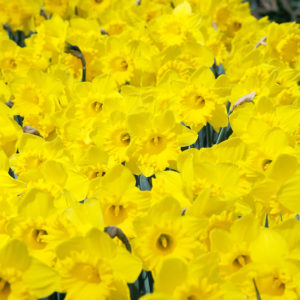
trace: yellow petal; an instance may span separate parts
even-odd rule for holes
[[[220,229],[213,229],[210,233],[210,237],[211,249],[214,251],[218,251],[222,253],[225,252],[230,252],[232,248],[233,242],[230,235],[227,231]]]
[[[191,145],[195,143],[198,137],[198,134],[194,131],[182,125],[179,125],[178,123],[178,127],[180,127],[178,131],[180,130],[180,133],[179,133],[177,138],[179,146],[182,147]]]
[[[117,276],[128,283],[132,283],[137,279],[139,275],[142,270],[142,263],[140,259],[139,258],[120,248],[116,256],[115,256],[112,261],[113,265],[114,272],[115,271]]]
[[[212,148],[214,153],[218,158],[219,161],[224,162],[237,162],[242,160],[245,158],[246,150],[246,146],[244,142],[239,138],[234,137],[227,140],[221,143],[216,145]]]
[[[109,259],[113,259],[116,257],[117,253],[117,244],[114,243],[108,234],[95,228],[94,228],[88,232],[86,238],[87,247],[86,247],[91,254],[97,256]]]
[[[3,269],[4,268],[11,268],[17,270],[23,271],[27,269],[30,263],[31,259],[29,256],[28,251],[26,246],[23,242],[19,240],[14,239],[10,241],[0,250],[0,263]]]
[[[204,86],[207,88],[209,88],[213,86],[215,82],[215,78],[213,72],[207,67],[203,67],[194,72],[191,78],[191,80],[195,86]]]
[[[182,17],[191,15],[192,11],[191,4],[190,6],[189,2],[185,1],[184,2],[180,4],[173,10],[173,14],[177,16]]]
[[[236,221],[234,223],[231,228],[231,230],[232,234],[236,241],[242,241],[240,240],[246,241],[249,243],[254,239],[257,237],[259,230],[259,223],[257,218],[253,215],[247,215],[249,216],[244,216]]]
[[[300,213],[300,200],[299,202],[300,196],[300,174],[298,171],[298,174],[296,174],[286,181],[280,188],[277,194],[277,199],[283,206],[287,208],[291,211],[293,212]]]
[[[43,164],[41,169],[42,173],[47,181],[62,186],[66,183],[67,179],[67,173],[63,165],[57,161],[49,160]]]
[[[217,132],[219,131],[220,127],[226,127],[228,124],[228,118],[226,109],[225,105],[220,104],[216,104],[215,110],[214,110],[212,118],[209,121],[209,122]]]
[[[284,258],[288,253],[288,246],[286,242],[282,236],[278,233],[268,228],[263,228],[260,233],[260,234],[256,240],[254,240],[250,247],[251,258],[256,262],[266,264],[273,264],[277,266],[280,260],[284,259]]]
[[[89,182],[86,176],[83,175],[77,172],[68,170],[68,176],[67,180],[65,184],[65,188],[70,191],[72,195],[76,201],[81,201],[86,198]]]
[[[151,125],[149,122],[150,117],[151,117],[150,113],[145,112],[141,112],[143,113],[129,115],[128,118],[128,124],[130,133],[134,135],[135,136],[143,136],[145,128],[149,127]]]
[[[39,298],[43,298],[50,295],[54,292],[60,290],[59,280],[59,276],[55,270],[44,264],[35,259],[32,259],[31,263],[28,269],[24,272],[23,279],[35,296]]]
[[[1,148],[0,151],[0,170],[5,170],[3,171],[8,172],[9,166],[8,159],[6,154]]]
[[[135,186],[135,179],[133,175],[128,168],[122,165],[119,165],[114,167],[105,175],[103,179],[104,189],[112,192],[115,194],[119,194],[121,197],[124,193],[124,192],[130,188]]]
[[[75,237],[61,243],[56,249],[56,253],[58,258],[60,259],[64,259],[69,256],[72,252],[79,252],[83,251],[86,247],[86,239],[83,237]]]
[[[34,217],[41,216],[45,218],[47,217],[53,208],[53,201],[49,193],[45,191],[37,189],[31,189],[27,194],[24,199],[21,203],[18,209],[19,214],[25,216],[30,217]]]
[[[184,284],[184,282],[187,276],[188,269],[186,263],[181,260],[182,259],[174,258],[170,258],[164,260],[159,268],[157,278],[155,284],[155,289],[156,291],[172,295],[177,286]]]

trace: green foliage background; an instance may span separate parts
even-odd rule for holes
[[[250,4],[252,10],[252,14],[258,18],[260,18],[264,16],[268,16],[270,20],[279,23],[296,21],[298,24],[300,21],[300,0],[247,0]]]

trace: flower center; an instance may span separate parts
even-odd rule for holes
[[[272,162],[273,161],[269,159],[265,159],[262,164],[262,167],[263,171],[266,171],[269,166]]]
[[[147,138],[147,144],[145,150],[146,151],[152,154],[157,154],[161,152],[166,148],[168,141],[166,137],[158,134],[154,133]]]
[[[12,68],[16,68],[17,67],[17,63],[16,63],[15,59],[11,58],[10,60],[9,58],[9,64]]]
[[[126,60],[122,59],[124,60],[121,60],[120,64],[120,68],[122,71],[126,71],[128,68],[128,62],[127,64]]]
[[[249,256],[247,255],[241,255],[237,256],[234,260],[232,264],[236,267],[240,269],[241,268],[247,264],[251,262],[251,260]]]
[[[92,179],[92,178],[101,177],[105,175],[105,172],[103,171],[93,171],[91,172],[89,177]]]
[[[273,282],[272,284],[273,288],[283,293],[283,292],[285,288],[285,284],[279,279],[281,278],[275,277],[273,278]]]
[[[11,291],[10,283],[1,278],[0,279],[0,298],[6,300],[8,298]]]
[[[187,300],[197,300],[198,299],[197,296],[193,295],[191,295],[187,297]]]
[[[123,222],[128,216],[128,208],[121,204],[114,204],[108,207],[108,213],[104,215],[105,222],[106,224],[113,225],[117,225]]]
[[[89,282],[92,283],[99,283],[101,280],[100,275],[98,269],[91,265],[86,263],[77,263],[79,264],[75,265],[72,271],[73,275],[79,279],[83,281]]]
[[[102,111],[103,103],[101,103],[97,101],[96,101],[92,103],[91,106],[94,111],[97,112],[97,113]]]
[[[48,235],[47,231],[42,229],[35,229],[34,231],[33,229],[32,236],[33,238],[36,242],[42,246],[45,246],[46,244],[43,240],[43,236],[46,235]]]
[[[271,276],[267,276],[258,278],[256,279],[257,287],[260,292],[261,293],[276,296],[282,296],[285,292],[286,287],[286,283],[280,278],[279,278],[278,274],[272,274]]]
[[[300,41],[300,37],[295,34],[289,34],[288,36],[283,39],[279,42],[276,48],[283,60],[284,60],[291,63],[295,61],[296,58],[299,53]]]
[[[162,140],[163,139],[159,136],[156,136],[152,137],[150,141],[152,145],[157,146],[160,144],[161,144]]]
[[[194,98],[194,103],[197,108],[203,108],[205,104],[205,100],[202,96],[198,95],[195,95]]]
[[[179,35],[182,33],[182,26],[178,21],[174,20],[175,21],[168,22],[164,25],[166,25],[164,29],[165,29],[165,32],[170,34]]]
[[[120,139],[122,143],[123,144],[126,146],[130,144],[130,135],[128,133],[125,133],[121,134],[121,135]]]
[[[165,251],[165,250],[169,250],[173,243],[172,238],[167,234],[161,234],[158,239],[157,242],[157,246],[160,250]]]
[[[234,31],[237,31],[241,28],[242,24],[240,22],[236,21],[233,22],[233,27]]]
[[[117,217],[123,213],[124,213],[124,207],[121,205],[112,205],[110,208],[111,213],[115,214],[113,215]]]

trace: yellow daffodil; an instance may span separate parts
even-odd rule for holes
[[[35,0],[26,1],[28,0],[23,0],[20,2],[16,1],[12,1],[6,4],[5,1],[1,1],[0,4],[2,8],[0,17],[2,25],[3,24],[9,23],[11,27],[12,27],[14,31],[19,30],[23,30],[27,33],[34,28],[34,17],[39,16],[39,1]]]
[[[154,38],[162,47],[166,47],[178,45],[183,45],[188,39],[192,39],[196,41],[201,43],[203,39],[201,32],[197,27],[197,20],[196,16],[192,14],[192,10],[190,4],[185,1],[174,9],[172,14],[168,15],[166,14],[155,19],[153,21],[150,28],[153,32],[152,33]]]
[[[182,125],[175,123],[174,115],[170,110],[161,115],[153,118],[152,114],[142,112],[142,113],[130,115],[128,119],[130,136],[135,140],[134,149],[132,154],[134,162],[143,174],[148,177],[158,171],[161,171],[170,166],[170,162],[176,160],[180,152],[180,147],[192,144],[196,139],[196,135],[194,131],[190,130]],[[140,126],[142,121],[143,127]]]
[[[75,237],[62,243],[57,247],[58,267],[61,273],[62,279],[62,289],[67,292],[67,299],[81,299],[87,297],[90,299],[129,299],[129,290],[126,283],[135,281],[141,270],[141,263],[138,258],[130,254],[113,242],[107,234],[96,229],[92,229],[83,237]]]
[[[179,94],[175,108],[177,119],[194,129],[198,131],[209,122],[218,132],[220,127],[224,127],[227,126],[228,120],[223,98],[219,96],[214,88],[216,83],[212,71],[205,67],[203,67],[192,74],[190,83],[186,84],[185,82],[178,82],[174,83]]]
[[[193,222],[187,217],[181,216],[181,209],[178,202],[172,198],[165,198],[151,208],[146,216],[141,216],[134,221],[134,225],[137,235],[133,245],[135,253],[142,259],[146,270],[150,270],[156,273],[159,265],[165,258],[172,257],[180,258],[187,262],[191,260],[195,255],[197,251],[200,253],[199,245],[196,240],[196,234]]]
[[[164,297],[164,299],[196,299],[200,297],[207,299],[224,299],[223,296],[224,292],[221,288],[221,278],[218,276],[216,256],[208,254],[209,255],[203,255],[189,263],[188,264],[179,258],[166,258],[162,263],[159,269],[154,289],[154,294],[141,298],[144,299],[161,299],[158,297]]]
[[[269,26],[268,41],[268,50],[269,54],[275,57],[279,58],[285,63],[295,68],[299,67],[300,50],[299,25],[295,23],[287,23],[282,25],[284,26],[280,26],[274,23]]]
[[[50,294],[59,289],[59,278],[57,272],[30,256],[24,243],[15,239],[10,239],[2,235],[1,238],[0,261],[1,270],[0,275],[1,280],[0,297],[3,299],[22,299],[47,297]]]
[[[129,238],[135,235],[132,225],[133,221],[136,217],[145,213],[150,206],[150,196],[147,191],[140,191],[135,185],[135,179],[129,169],[121,165],[114,167],[106,173],[98,187],[95,187],[95,182],[93,187],[89,193],[89,197],[97,197],[100,201],[103,212],[104,222],[105,226],[110,226],[112,225],[120,227]]]
[[[27,77],[16,78],[11,86],[14,97],[14,112],[24,117],[24,125],[29,125],[38,130],[43,137],[47,138],[55,130],[54,113],[60,110],[59,98],[63,93],[63,85],[53,75],[49,75],[37,69],[32,69],[28,71]]]

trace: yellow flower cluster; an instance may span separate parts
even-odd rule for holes
[[[295,23],[278,24],[252,17],[247,3],[236,0],[129,0],[0,0],[0,20],[3,27],[0,34],[0,300],[42,299],[55,292],[66,293],[66,300],[109,300],[134,299],[145,294],[144,300],[249,299],[300,299],[300,293],[300,154],[300,27]]]

